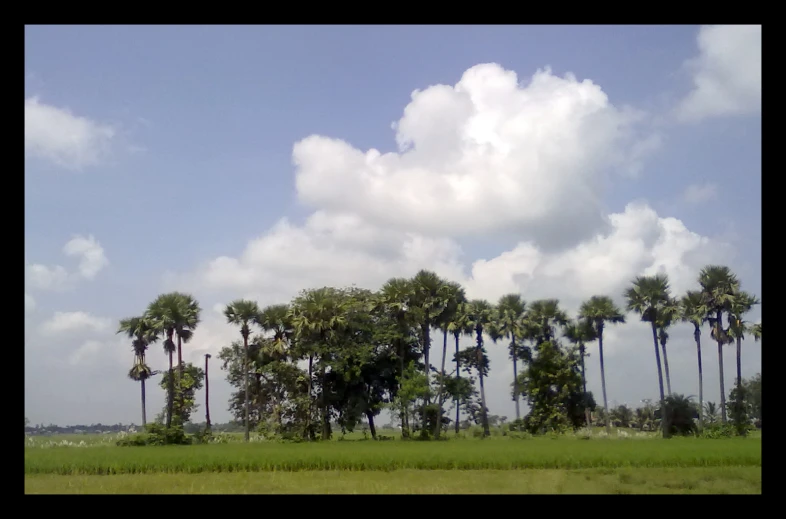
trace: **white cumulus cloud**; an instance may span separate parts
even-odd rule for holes
[[[697,121],[712,117],[755,114],[761,111],[761,76],[762,72],[761,37],[761,25],[716,25],[701,27],[697,39],[700,54],[685,64],[692,71],[693,89],[678,105],[677,114],[680,119],[687,122]]]
[[[87,279],[91,279],[95,277],[98,272],[108,265],[108,261],[103,248],[92,235],[86,237],[78,235],[67,242],[63,249],[64,254],[71,257],[76,256],[80,258],[80,262],[78,267],[80,275]]]
[[[74,312],[55,312],[52,318],[44,322],[41,326],[41,332],[45,335],[51,336],[62,333],[92,331],[99,332],[108,331],[110,324],[109,319],[98,317],[86,312],[80,311]]]
[[[96,165],[109,153],[111,141],[115,135],[115,129],[108,125],[99,123],[88,118],[73,114],[70,110],[42,103],[37,96],[25,99],[25,150],[27,155],[47,160],[66,169],[77,170]]]
[[[63,267],[58,265],[53,267],[49,267],[41,264],[30,264],[26,266],[26,282],[30,287],[42,290],[58,290],[66,288],[69,282],[69,276],[67,270]]]
[[[643,114],[613,106],[601,87],[589,80],[578,81],[571,73],[559,78],[548,69],[537,71],[526,84],[519,83],[516,73],[491,63],[470,67],[455,86],[437,85],[414,91],[401,119],[394,125],[399,152],[381,153],[375,149],[364,152],[344,141],[315,134],[296,143],[293,149],[298,196],[303,202],[328,211],[351,212],[378,224],[407,231],[454,236],[501,230],[532,237],[542,244],[567,244],[600,229],[604,225],[600,203],[605,172],[615,166],[638,168],[644,155],[656,148],[659,140],[651,135],[639,139],[634,131]]]

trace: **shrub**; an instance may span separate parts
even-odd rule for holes
[[[146,426],[146,431],[142,433],[138,433],[119,440],[118,439],[117,446],[139,446],[162,445],[188,445],[192,443],[192,438],[186,435],[182,426],[171,426],[168,430],[163,424],[157,423],[153,423]]]

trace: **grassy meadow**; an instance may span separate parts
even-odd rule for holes
[[[621,433],[611,437],[571,435],[522,439],[495,437],[486,440],[458,438],[438,442],[341,440],[320,443],[238,442],[239,437],[229,434],[227,443],[184,446],[135,447],[114,447],[115,435],[25,439],[25,492],[32,493],[703,493],[718,494],[761,493],[761,437],[718,439],[676,438],[664,440],[652,436]]]

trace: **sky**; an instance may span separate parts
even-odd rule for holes
[[[623,292],[635,276],[665,272],[675,297],[697,287],[697,272],[707,264],[729,265],[739,276],[744,289],[761,297],[761,26],[160,26],[26,26],[25,43],[25,414],[34,424],[140,423],[140,386],[126,377],[134,359],[129,339],[116,334],[119,319],[140,314],[158,294],[176,289],[194,294],[202,308],[202,320],[183,358],[197,364],[241,336],[224,321],[223,306],[236,298],[252,298],[262,305],[286,303],[302,289],[331,285],[377,288],[389,278],[428,269],[463,284],[469,297],[495,301],[505,293],[520,293],[526,301],[555,297],[572,316],[591,295],[607,294],[623,307]],[[609,403],[635,406],[659,393],[650,329],[631,314],[626,324],[606,327],[604,357]],[[690,325],[680,324],[671,329],[668,350],[673,392],[698,395],[697,354]],[[515,416],[509,390],[513,375],[505,344],[487,343],[492,369],[485,389],[491,414]],[[704,399],[719,402],[718,352],[705,327],[703,337]],[[211,363],[211,419],[227,422],[230,388],[216,358]],[[741,351],[744,378],[761,371],[761,343],[745,340]],[[601,396],[599,357],[593,344],[587,362],[588,389]],[[735,350],[728,346],[723,354],[727,392],[735,379]],[[148,388],[148,417],[164,408],[164,391]],[[155,370],[168,365],[161,346],[153,345],[147,359]],[[761,304],[747,318],[760,323]]]

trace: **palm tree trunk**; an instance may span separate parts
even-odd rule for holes
[[[184,410],[184,397],[182,385],[183,375],[183,364],[182,359],[181,338],[178,334],[177,350],[178,360],[178,366],[177,370],[178,374],[177,381],[177,411],[180,416],[180,420],[181,426],[183,421],[182,418],[182,414]]]
[[[209,381],[208,362],[209,356],[206,355],[205,360],[205,398],[206,420],[206,426],[207,430],[211,430],[211,423],[209,407]]]
[[[460,373],[459,350],[459,335],[454,333],[455,339],[455,350],[456,356],[455,360],[456,364],[456,379],[460,381]],[[455,401],[456,407],[455,431],[458,436],[460,426],[460,401],[457,397]]]
[[[722,336],[722,312],[717,310],[716,333],[716,339],[718,346],[719,368],[720,394],[721,416],[723,425],[727,424],[726,403],[724,372],[722,350],[723,343]]]
[[[141,378],[140,382],[141,384],[141,394],[142,416],[142,421],[143,429],[146,425],[146,393],[145,378]]]
[[[439,439],[439,434],[441,430],[443,406],[443,394],[445,374],[445,368],[447,349],[447,341],[448,333],[446,327],[443,331],[443,346],[441,368],[441,374],[438,395],[437,394],[438,402],[438,414],[434,429],[434,437]]]
[[[741,343],[742,339],[738,336],[736,339],[736,350],[737,372],[737,387],[740,388],[742,387],[741,366]]]
[[[486,402],[484,385],[483,366],[482,337],[482,330],[477,331],[477,356],[479,379],[479,383],[481,396],[482,414],[482,423],[485,437],[490,437],[490,431],[488,419]]]
[[[425,425],[426,421],[427,406],[430,404],[430,392],[431,390],[430,381],[430,326],[427,313],[426,320],[422,327],[423,343],[424,359],[427,391],[421,410],[421,416],[422,420],[421,429],[421,436],[424,437],[427,433]]]
[[[700,429],[703,429],[703,380],[702,359],[701,352],[700,331],[700,327],[695,327],[694,336],[696,342],[697,348],[699,383],[699,425]]]
[[[313,354],[309,354],[308,373],[308,388],[309,406],[307,420],[306,424],[307,430],[307,434],[310,440],[314,440],[313,436],[311,422],[313,411],[312,401],[313,387]]]
[[[611,435],[610,416],[608,405],[605,378],[605,367],[603,351],[603,338],[602,327],[598,327],[599,329],[598,339],[599,343],[599,352],[601,372],[603,398],[604,402],[605,418],[605,426],[607,434]]]
[[[249,398],[249,390],[248,353],[248,336],[244,334],[243,336],[244,342],[244,363],[243,361],[245,380],[245,425],[244,442],[250,442],[250,433],[249,410],[250,403]]]
[[[661,344],[663,355],[663,359],[665,375],[666,379],[667,393],[670,396],[672,393],[670,383],[670,374],[667,355],[666,343],[664,340]]]
[[[586,399],[587,391],[586,387],[585,364],[585,345],[581,343],[579,347],[580,351],[581,369],[583,392],[583,398],[584,406],[586,427],[591,427],[591,413],[589,409],[586,404]]]
[[[323,364],[320,375],[322,386],[321,397],[322,419],[322,440],[330,439],[330,432],[331,434],[327,401],[326,386],[326,377],[325,368]]]
[[[515,407],[515,409],[517,424],[520,419],[519,387],[518,385],[517,372],[517,348],[515,340],[515,335],[511,333],[512,347],[513,366],[514,378],[513,384]]]
[[[664,437],[668,436],[667,417],[665,406],[665,399],[663,381],[663,377],[661,365],[657,331],[655,322],[653,318],[651,324],[654,344],[655,348],[656,360],[658,372],[659,391],[661,412],[661,425]]]
[[[171,427],[172,418],[174,407],[174,377],[173,358],[173,354],[170,350],[169,355],[168,386],[167,412],[166,427],[167,429]]]

